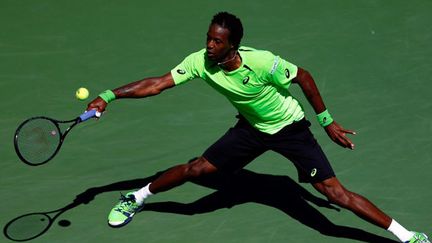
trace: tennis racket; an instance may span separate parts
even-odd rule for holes
[[[21,123],[15,132],[14,143],[15,150],[19,158],[25,163],[29,165],[36,166],[41,165],[51,160],[57,154],[61,147],[65,138],[72,128],[78,124],[87,120],[93,117],[100,117],[101,113],[96,110],[89,110],[74,119],[66,121],[61,121],[42,116],[30,118]],[[68,128],[61,130],[61,125]]]

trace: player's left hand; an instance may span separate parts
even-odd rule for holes
[[[345,129],[335,122],[334,122],[324,128],[330,138],[336,143],[343,147],[351,149],[354,149],[354,145],[350,139],[346,136],[346,134],[350,134],[354,135],[356,134],[354,131]]]

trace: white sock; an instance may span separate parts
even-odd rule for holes
[[[133,192],[134,195],[137,203],[141,205],[143,204],[144,200],[150,196],[151,195],[153,195],[154,194],[150,192],[149,187],[151,183],[149,183],[144,187],[137,191]]]
[[[387,230],[394,234],[401,242],[406,242],[410,240],[413,237],[414,233],[409,231],[406,229],[393,219],[388,229]]]

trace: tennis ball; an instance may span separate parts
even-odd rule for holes
[[[88,89],[87,89],[83,87],[82,87],[78,89],[77,88],[76,95],[75,93],[77,99],[82,100],[84,100],[88,98],[89,94],[89,93]]]

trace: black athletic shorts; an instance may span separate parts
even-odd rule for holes
[[[269,150],[275,151],[293,162],[297,169],[300,182],[308,182],[313,183],[320,182],[331,177],[335,176],[334,172],[328,160],[313,135],[309,130],[310,122],[305,119],[287,126],[275,134],[271,135],[260,131],[250,125],[244,118],[240,116],[239,120],[235,126],[231,128],[217,141],[206,150],[202,156],[222,172],[234,172],[242,168],[260,155]]]

